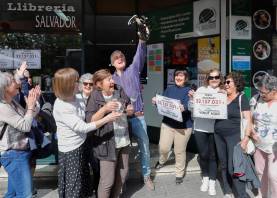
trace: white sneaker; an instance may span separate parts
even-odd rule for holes
[[[209,180],[209,187],[208,194],[212,196],[216,195],[216,193],[215,182],[217,181],[213,180]]]
[[[234,198],[233,194],[225,194],[223,198]]]
[[[209,177],[203,177],[202,182],[202,184],[200,188],[200,191],[204,192],[208,191],[209,187]]]

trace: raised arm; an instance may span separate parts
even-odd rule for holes
[[[142,40],[139,40],[139,41],[136,52],[135,56],[134,56],[132,64],[128,67],[128,70],[133,70],[131,71],[136,72],[138,73],[142,71],[143,69],[146,57],[146,42]]]

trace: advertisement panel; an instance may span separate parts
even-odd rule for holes
[[[217,35],[217,37],[204,38],[198,39],[198,59],[197,57],[198,63],[197,62],[198,71],[198,86],[203,86],[204,80],[205,75],[212,69],[220,69],[220,39]]]
[[[148,45],[147,48],[147,62],[148,74],[153,73],[160,73],[162,72],[163,64],[163,45],[161,44],[154,44],[152,45]]]

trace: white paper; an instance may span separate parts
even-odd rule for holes
[[[180,101],[175,99],[174,99],[159,95],[156,95],[156,103],[158,111],[159,114],[170,118],[176,120],[180,122],[183,122],[182,114],[181,112],[180,105]]]
[[[193,116],[195,117],[213,119],[227,119],[227,95],[222,93],[201,93],[197,92],[194,94],[193,101],[194,105],[193,112]]]

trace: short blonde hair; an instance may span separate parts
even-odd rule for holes
[[[59,69],[59,70],[55,72],[53,80],[53,89],[56,97],[62,100],[64,100],[74,95],[75,85],[76,82],[78,82],[79,76],[78,72],[75,69],[71,68],[68,67],[68,68]]]
[[[93,75],[93,81],[94,87],[95,85],[97,89],[101,89],[102,88],[96,85],[98,84],[96,83],[101,82],[106,78],[110,76],[111,76],[111,72],[109,70],[105,69],[103,69],[96,71]]]

